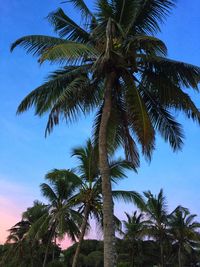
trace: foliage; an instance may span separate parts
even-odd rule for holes
[[[126,159],[131,162],[136,169],[139,165],[139,156],[136,144],[140,144],[144,155],[150,159],[155,146],[156,131],[169,143],[173,150],[181,149],[183,142],[183,133],[182,128],[174,115],[174,111],[183,112],[188,118],[200,122],[200,112],[183,88],[192,88],[197,91],[200,78],[200,68],[186,63],[173,60],[167,58],[167,47],[162,41],[155,37],[156,33],[160,31],[160,25],[165,19],[176,1],[171,0],[163,1],[159,0],[141,1],[136,0],[130,1],[100,1],[94,1],[95,12],[94,14],[83,1],[70,0],[80,12],[84,22],[81,26],[71,19],[61,8],[49,14],[48,19],[59,37],[55,37],[40,35],[31,35],[22,37],[12,44],[11,51],[18,46],[23,47],[27,52],[37,56],[40,63],[45,61],[62,63],[63,67],[50,74],[46,82],[31,92],[21,103],[18,108],[18,113],[24,112],[32,106],[35,108],[35,114],[40,116],[49,113],[46,133],[48,133],[63,119],[68,122],[78,119],[80,113],[86,114],[97,111],[94,126],[94,138],[97,144],[101,118],[104,104],[106,75],[112,71],[116,75],[112,87],[112,102],[111,113],[107,129],[107,141],[110,152],[119,145],[123,147],[125,151]]]

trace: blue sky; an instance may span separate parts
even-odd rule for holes
[[[0,22],[1,29],[0,56],[0,88],[1,92],[0,121],[0,217],[5,219],[0,224],[0,242],[5,236],[5,230],[18,220],[21,213],[26,207],[31,205],[34,199],[41,198],[39,187],[46,172],[54,168],[68,168],[75,165],[75,161],[70,158],[70,152],[72,147],[83,144],[86,139],[90,136],[91,132],[92,117],[88,118],[82,117],[76,124],[70,125],[62,124],[45,140],[44,133],[46,118],[35,117],[32,110],[20,116],[16,116],[16,108],[25,95],[43,82],[49,71],[57,67],[46,64],[39,67],[36,58],[26,54],[22,49],[16,49],[12,54],[8,51],[11,43],[21,36],[32,34],[54,35],[45,17],[52,11],[61,6],[71,16],[76,19],[77,15],[73,7],[56,0],[14,0],[4,1],[0,0],[1,11]],[[127,179],[120,183],[120,188],[139,191],[150,190],[155,194],[163,187],[171,209],[180,204],[190,207],[191,211],[198,214],[200,206],[200,197],[199,190],[200,186],[199,157],[200,144],[199,140],[200,132],[200,127],[178,115],[184,127],[186,139],[182,152],[175,153],[158,137],[155,151],[151,164],[142,161],[138,174],[130,172]],[[167,43],[169,53],[168,57],[193,64],[200,65],[200,18],[199,14],[200,6],[199,0],[187,1],[179,0],[176,8],[162,27],[162,33],[158,36]],[[116,204],[116,212],[121,216],[121,210],[126,209],[132,210],[131,206],[120,205]],[[192,97],[200,108],[200,95],[191,91]]]

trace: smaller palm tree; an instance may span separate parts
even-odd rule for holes
[[[195,219],[197,215],[191,214],[187,208],[184,208],[180,206],[178,206],[173,212],[170,216],[169,225],[170,233],[175,245],[179,246],[178,247],[178,261],[179,267],[182,267],[183,265],[182,255],[184,251],[190,252],[195,248],[199,248],[200,244],[200,236],[198,231],[200,228],[200,223],[199,223],[193,219]]]
[[[78,258],[80,251],[81,245],[85,235],[88,225],[89,217],[92,217],[102,224],[102,204],[103,200],[102,195],[102,180],[100,174],[98,162],[98,153],[97,149],[93,145],[89,138],[85,146],[77,147],[72,150],[72,156],[75,156],[78,160],[78,166],[72,171],[74,171],[73,175],[78,182],[79,189],[78,191],[71,200],[78,209],[79,213],[83,214],[83,218],[82,223],[80,229],[79,241],[77,247],[74,257],[72,266],[76,267],[78,262]],[[133,165],[122,159],[118,159],[109,161],[110,171],[110,175],[113,183],[117,183],[117,181],[121,179],[126,177],[125,170],[131,169]],[[112,194],[114,199],[118,200],[122,199],[125,201],[133,202],[140,206],[144,205],[142,198],[137,192],[133,191],[112,190]],[[58,177],[63,174],[67,175],[69,171],[67,170],[55,170],[47,175],[49,179],[55,179],[55,177]],[[119,223],[119,221],[115,216],[115,224]]]
[[[63,239],[66,233],[71,239],[71,240],[75,241],[79,233],[79,225],[81,217],[80,214],[73,209],[71,200],[76,192],[79,181],[73,173],[69,171],[67,173],[61,171],[56,173],[54,179],[50,174],[46,174],[46,178],[50,184],[46,183],[41,184],[41,191],[43,195],[48,201],[48,214],[41,217],[33,226],[30,233],[38,240],[44,233],[48,233],[48,241],[45,254],[43,263],[43,267],[45,267],[47,260],[49,248],[53,239],[56,245],[56,238]]]
[[[163,190],[161,189],[158,195],[159,196],[154,196],[151,192],[151,191],[144,192],[144,194],[147,199],[146,205],[144,209],[148,218],[151,222],[150,231],[150,235],[159,243],[160,249],[160,257],[161,265],[162,267],[165,265],[164,250],[164,244],[167,239],[167,225],[168,221],[167,204],[166,199],[163,193]]]
[[[28,253],[30,256],[31,262],[26,263],[32,265],[30,266],[34,266],[34,262],[38,256],[38,243],[33,240],[29,238],[28,234],[31,228],[38,219],[45,214],[49,213],[48,212],[46,205],[38,201],[34,201],[34,205],[26,210],[22,215],[22,220],[17,223],[10,229],[9,230],[10,233],[7,238],[7,243],[12,243],[8,252],[3,260],[6,261],[8,256],[12,255],[14,259],[16,265],[18,264],[24,263],[22,262],[27,260],[25,259]]]
[[[131,267],[133,267],[135,266],[135,262],[134,258],[136,254],[139,250],[139,246],[141,242],[148,232],[149,221],[145,220],[144,219],[144,214],[142,213],[137,214],[137,211],[135,211],[132,216],[127,213],[125,213],[126,215],[126,221],[123,221],[124,227],[125,228],[124,233],[124,237],[129,243],[129,247],[131,255]]]

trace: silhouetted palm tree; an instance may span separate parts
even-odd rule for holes
[[[184,208],[180,206],[178,206],[170,216],[169,225],[170,233],[172,237],[173,243],[178,246],[178,259],[179,267],[183,267],[182,255],[184,251],[191,252],[193,248],[194,249],[200,248],[200,234],[199,236],[200,223],[193,220],[195,219],[197,215],[191,214],[187,208]]]
[[[145,211],[148,218],[151,222],[150,231],[150,236],[152,236],[158,243],[160,247],[160,252],[161,266],[163,267],[165,266],[164,249],[164,244],[167,238],[168,215],[167,208],[167,204],[166,199],[163,193],[163,190],[161,189],[158,195],[154,196],[151,192],[151,191],[144,192],[144,194],[147,199],[146,205],[144,211]]]
[[[78,186],[78,191],[71,200],[75,205],[78,205],[78,210],[83,216],[82,224],[80,228],[79,242],[78,243],[72,265],[73,267],[77,266],[78,258],[82,242],[85,235],[86,230],[89,225],[88,223],[89,217],[94,217],[101,225],[102,221],[102,204],[103,200],[102,195],[102,181],[99,169],[98,151],[92,144],[91,140],[88,140],[85,146],[76,147],[72,151],[72,155],[78,159],[78,163],[77,167],[72,170],[76,176],[76,180],[79,181]],[[111,179],[113,183],[117,183],[121,179],[126,177],[125,171],[131,169],[132,169],[132,165],[126,161],[121,159],[111,160],[109,162]],[[121,200],[128,202],[132,202],[140,206],[144,205],[143,200],[139,193],[134,191],[112,190],[113,198],[117,200],[123,199]],[[48,178],[54,180],[61,175],[68,175],[69,170],[54,170],[48,174]]]
[[[45,257],[44,258],[43,267],[45,267],[47,259],[49,247],[52,240],[56,243],[56,237],[61,239],[67,234],[74,242],[79,234],[79,226],[81,218],[80,214],[74,210],[72,204],[71,200],[76,192],[79,182],[76,177],[72,172],[68,171],[67,174],[63,171],[58,172],[60,173],[56,173],[55,179],[52,179],[51,173],[46,175],[46,179],[48,179],[49,184],[45,183],[41,184],[41,191],[43,195],[48,201],[48,214],[41,217],[32,227],[32,233],[36,239],[38,238],[46,232],[48,233],[48,243],[46,247]]]
[[[144,237],[146,237],[148,233],[149,221],[145,220],[145,217],[143,213],[139,213],[139,215],[137,211],[135,211],[132,216],[127,213],[126,214],[125,212],[127,221],[123,221],[124,227],[124,236],[125,240],[127,240],[129,245],[129,249],[131,256],[131,265],[129,266],[134,267],[135,265],[135,261],[134,259],[139,250],[139,248]]]
[[[34,201],[34,202],[33,206],[27,209],[22,215],[22,220],[15,224],[9,231],[10,232],[7,238],[7,243],[11,243],[10,249],[9,249],[7,254],[4,260],[4,265],[8,257],[12,257],[15,258],[15,264],[18,265],[22,262],[22,259],[26,260],[25,257],[27,257],[27,253],[30,253],[30,262],[26,264],[31,264],[31,266],[34,266],[34,262],[38,256],[37,252],[39,243],[35,240],[29,238],[29,232],[32,226],[43,216],[48,214],[48,211],[47,206],[42,203],[38,201]]]

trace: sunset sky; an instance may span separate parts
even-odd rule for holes
[[[21,36],[33,34],[55,35],[45,18],[49,13],[61,6],[72,18],[77,19],[76,11],[69,4],[60,4],[60,0],[12,0],[6,1],[0,0],[0,8],[1,12],[0,21],[1,30],[0,53],[0,96],[1,100],[0,109],[0,243],[4,242],[7,235],[7,230],[20,219],[21,213],[37,199],[42,199],[38,185],[44,181],[43,177],[50,170],[54,168],[69,168],[77,164],[70,156],[71,147],[83,144],[86,139],[91,136],[91,128],[93,116],[80,118],[78,122],[72,125],[60,124],[48,138],[44,139],[44,132],[46,121],[46,117],[41,118],[35,117],[32,110],[20,116],[16,116],[16,108],[25,95],[44,81],[49,71],[54,70],[58,66],[50,66],[46,64],[39,66],[36,59],[30,55],[26,55],[23,49],[18,48],[11,54],[9,50],[11,43]],[[181,204],[189,208],[192,213],[200,214],[200,127],[194,123],[185,120],[183,116],[176,114],[184,126],[185,134],[185,143],[182,152],[174,153],[158,136],[156,148],[151,164],[142,160],[138,174],[129,171],[128,178],[119,183],[119,188],[129,190],[143,191],[150,190],[156,195],[161,188],[163,188],[168,200],[170,210]],[[167,43],[170,58],[195,64],[200,66],[200,18],[199,14],[200,0],[186,1],[179,0],[176,8],[162,27],[162,33],[158,36]],[[117,203],[115,209],[118,216],[123,219],[123,210],[134,211],[135,207]],[[200,107],[200,95],[189,90],[198,107]]]

